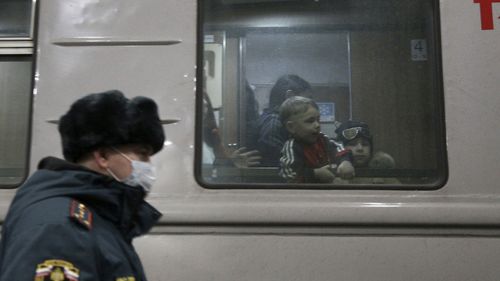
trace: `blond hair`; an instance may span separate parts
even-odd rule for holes
[[[281,122],[284,124],[293,116],[299,114],[306,112],[310,105],[311,106],[319,110],[318,106],[312,99],[300,96],[294,96],[285,100],[279,108],[279,114]]]

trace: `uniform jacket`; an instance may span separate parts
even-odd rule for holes
[[[14,280],[19,281],[31,280],[112,281],[142,281],[146,279],[140,260],[131,243],[133,238],[145,233],[157,222],[161,214],[144,200],[144,194],[141,189],[125,185],[106,176],[56,158],[49,157],[40,161],[39,168],[17,192],[3,226],[0,244],[0,281]]]

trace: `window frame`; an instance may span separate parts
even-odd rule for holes
[[[428,39],[432,39],[432,46],[428,46],[428,49],[436,50],[432,53],[434,59],[429,68],[432,76],[434,80],[430,82],[430,86],[433,92],[435,92],[433,103],[437,111],[433,116],[436,121],[435,125],[436,137],[434,138],[436,147],[436,169],[437,175],[432,182],[427,183],[381,184],[383,185],[371,184],[306,184],[278,183],[267,182],[263,183],[253,182],[229,182],[213,183],[205,180],[206,175],[204,171],[202,155],[203,139],[202,140],[203,112],[203,61],[205,26],[204,18],[205,18],[202,0],[198,0],[197,45],[196,92],[195,158],[195,178],[198,184],[204,188],[211,189],[293,189],[305,190],[307,189],[316,190],[400,190],[405,191],[424,190],[436,190],[442,188],[448,180],[449,172],[446,145],[446,135],[442,62],[442,55],[440,25],[440,9],[438,0],[432,0],[432,17],[428,18],[432,21],[432,31]],[[243,170],[239,173],[247,173],[248,171]],[[350,29],[345,31],[350,34]],[[233,168],[235,171],[239,168]]]
[[[22,185],[29,175],[30,162],[31,144],[33,105],[33,98],[35,81],[36,63],[36,54],[34,50],[36,49],[36,39],[37,35],[35,29],[38,16],[38,4],[37,0],[31,0],[30,23],[28,34],[28,36],[8,36],[0,37],[0,57],[24,57],[31,62],[31,74],[29,79],[30,83],[29,87],[30,89],[26,133],[26,140],[25,145],[26,159],[24,160],[24,164],[22,168],[23,172],[19,182],[14,184],[5,184],[0,181],[0,190],[5,189],[15,189]]]

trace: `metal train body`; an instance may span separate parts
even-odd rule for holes
[[[146,95],[156,99],[162,118],[179,120],[174,124],[164,126],[169,143],[153,159],[160,175],[148,200],[163,213],[161,223],[148,235],[134,241],[150,280],[388,280],[498,280],[500,273],[500,174],[499,166],[500,112],[497,108],[500,104],[500,5],[499,1],[440,0],[438,7],[439,84],[442,89],[442,113],[439,118],[442,123],[442,148],[446,150],[443,180],[434,188],[419,189],[417,184],[407,188],[300,188],[270,183],[253,185],[224,183],[221,187],[205,184],[199,175],[201,158],[200,113],[200,45],[202,41],[200,22],[201,4],[193,0],[41,0],[36,3],[33,82],[29,98],[29,127],[27,175],[35,171],[38,161],[46,155],[62,156],[57,126],[49,122],[62,115],[73,101],[84,94],[119,88],[129,96]],[[0,219],[4,218],[15,189],[1,189],[0,194]],[[493,26],[488,25],[487,8],[490,4]]]

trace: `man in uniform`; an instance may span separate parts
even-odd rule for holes
[[[64,160],[52,157],[41,159],[37,170],[17,192],[2,228],[0,247],[0,281],[14,280],[19,281],[31,280],[112,281],[141,281],[146,279],[140,260],[132,244],[132,239],[147,232],[162,215],[144,200],[154,180],[154,171],[149,158],[162,149],[165,138],[156,103],[147,97],[126,98],[120,91],[113,90],[89,95],[77,100],[59,121],[59,130],[62,140]]]

